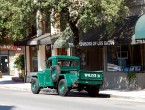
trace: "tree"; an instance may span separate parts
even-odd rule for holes
[[[4,42],[8,40],[10,41],[13,41],[17,39],[21,39],[25,36],[27,36],[28,30],[30,26],[35,25],[34,19],[35,17],[35,11],[32,4],[33,4],[31,0],[24,0],[26,1],[20,0],[1,0],[0,3],[0,34],[0,39],[1,43],[6,44],[11,42]],[[5,40],[6,38],[7,40]]]
[[[65,29],[72,31],[69,33],[72,33],[73,37],[73,42],[76,49],[79,43],[79,38],[81,33],[85,33],[94,28],[98,28],[97,29],[101,28],[102,23],[105,23],[106,30],[105,33],[107,33],[109,38],[114,32],[115,24],[115,23],[120,21],[124,18],[126,13],[125,13],[128,9],[126,5],[125,7],[125,1],[123,0],[85,0],[55,0],[54,7],[55,13],[60,13],[66,16],[65,17],[65,18],[68,24],[68,27]],[[69,27],[70,29],[67,28]],[[64,31],[67,32],[69,31]],[[66,35],[68,35],[67,33]]]
[[[31,36],[36,34],[36,12],[38,8],[44,9],[43,10],[44,12],[48,12],[48,10],[50,2],[48,1],[46,1],[43,3],[34,4],[33,0],[0,0],[0,44],[4,44],[13,43],[13,41],[19,40],[24,38],[28,36]]]

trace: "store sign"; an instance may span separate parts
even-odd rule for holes
[[[99,41],[85,42],[80,42],[79,45],[82,46],[101,46],[110,45],[114,45],[114,40],[111,40],[107,41]]]
[[[115,45],[114,40],[110,40],[106,41],[97,41],[85,42],[81,42],[80,41],[79,46],[101,46],[110,45],[114,45],[114,43]],[[74,47],[73,43],[69,43],[69,47]]]
[[[17,47],[16,46],[8,45],[2,45],[4,46],[0,46],[0,50],[17,50]]]

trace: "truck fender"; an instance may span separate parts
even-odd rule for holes
[[[71,75],[67,74],[61,74],[59,77],[58,84],[61,79],[65,79],[66,83],[68,87],[72,87],[75,82],[76,82],[76,77],[75,79],[69,76]]]
[[[32,82],[33,78],[38,78],[38,77],[37,73],[33,73],[31,76],[30,80],[30,84]]]

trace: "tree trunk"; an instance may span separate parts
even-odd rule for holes
[[[79,56],[78,48],[79,44],[79,30],[77,26],[76,27],[76,22],[69,21],[69,25],[73,33],[73,41],[75,54],[77,56]]]

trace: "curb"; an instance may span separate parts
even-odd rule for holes
[[[137,102],[143,102],[144,103],[145,102],[145,98],[141,98],[128,96],[122,96],[110,94],[110,98],[118,99],[119,100],[123,100]]]

